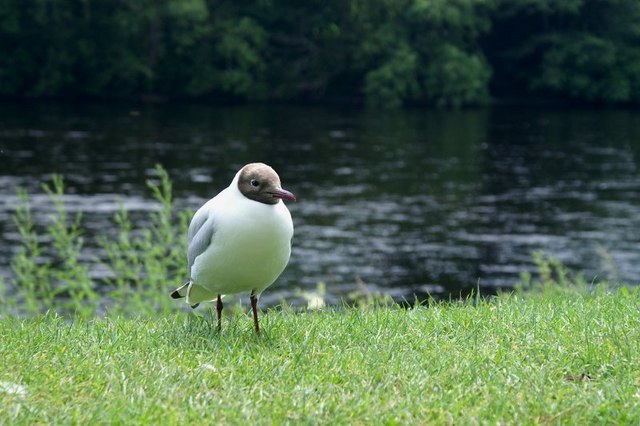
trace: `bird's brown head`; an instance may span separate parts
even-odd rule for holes
[[[238,189],[244,196],[252,200],[267,204],[277,204],[281,199],[295,202],[296,198],[292,193],[282,188],[279,176],[271,167],[263,163],[251,163],[246,165],[240,170],[238,180]]]

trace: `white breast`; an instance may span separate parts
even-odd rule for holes
[[[211,218],[214,222],[215,230],[210,246],[195,260],[191,270],[191,277],[193,284],[202,287],[204,300],[210,300],[221,294],[256,291],[257,294],[273,283],[282,272],[287,264],[290,256],[293,227],[290,213],[282,201],[274,205],[263,204],[246,198],[228,188],[217,196],[207,207]],[[190,300],[190,303],[198,303],[200,300]]]

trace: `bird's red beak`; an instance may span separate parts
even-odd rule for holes
[[[277,198],[294,202],[298,201],[297,200],[294,194],[286,190],[282,189],[278,189],[270,193],[275,198]]]

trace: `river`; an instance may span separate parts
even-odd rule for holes
[[[63,174],[67,185],[65,201],[70,210],[83,212],[88,261],[101,255],[94,237],[113,230],[112,218],[121,203],[132,213],[138,227],[144,227],[144,213],[154,208],[145,180],[154,175],[154,164],[163,164],[173,180],[176,206],[193,210],[228,184],[237,170],[246,162],[265,161],[280,173],[284,187],[297,194],[299,203],[289,205],[296,226],[293,253],[289,267],[263,299],[268,303],[297,298],[298,290],[315,289],[319,281],[326,284],[328,302],[335,302],[364,284],[371,291],[385,292],[398,300],[413,300],[413,295],[443,297],[465,295],[478,286],[486,294],[513,287],[523,271],[534,271],[532,252],[542,250],[592,279],[637,284],[640,280],[640,110],[512,107],[450,111],[416,109],[390,112],[338,107],[252,106],[81,104],[56,102],[0,103],[0,276],[10,277],[10,259],[17,249],[20,237],[11,221],[18,186],[26,189],[31,195],[35,219],[44,221],[51,207],[40,186],[55,173]]]

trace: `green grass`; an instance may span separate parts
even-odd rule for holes
[[[254,336],[251,319],[240,313],[224,318],[221,334],[208,318],[183,313],[140,319],[110,316],[100,319],[66,319],[50,315],[0,320],[0,360],[0,424],[153,424],[227,423],[290,424],[498,424],[638,424],[640,420],[640,291],[624,289],[610,291],[602,288],[589,292],[548,291],[536,294],[508,295],[489,300],[434,304],[428,307],[337,308],[311,312],[272,310],[262,315],[264,338]]]

